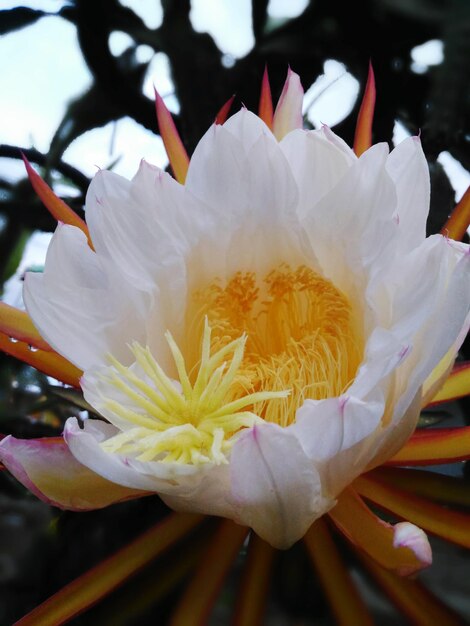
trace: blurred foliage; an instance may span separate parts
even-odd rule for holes
[[[454,205],[454,192],[441,165],[435,160],[442,151],[447,150],[470,171],[468,115],[470,110],[470,3],[466,0],[365,0],[356,3],[337,0],[311,0],[302,14],[294,19],[274,20],[267,15],[268,0],[252,0],[252,20],[255,44],[251,51],[228,68],[211,35],[194,31],[190,19],[191,0],[162,0],[164,18],[159,28],[149,29],[138,15],[115,0],[71,0],[56,14],[76,26],[81,53],[94,79],[90,88],[70,103],[53,138],[48,155],[26,146],[0,145],[0,158],[19,159],[21,148],[31,162],[41,167],[44,177],[54,183],[65,182],[77,192],[65,200],[81,214],[89,179],[62,159],[65,150],[73,140],[89,130],[128,116],[157,134],[154,105],[141,91],[148,65],[137,60],[136,50],[141,43],[167,55],[180,111],[174,118],[190,154],[219,109],[232,93],[249,108],[256,111],[263,68],[267,63],[275,100],[281,92],[288,62],[299,75],[306,90],[322,72],[325,59],[339,60],[364,86],[369,59],[374,63],[378,95],[373,140],[391,142],[396,119],[413,134],[419,132],[429,161],[432,185],[432,206],[428,230],[437,233]],[[37,501],[12,479],[0,471],[0,527],[10,540],[1,545],[0,576],[4,591],[0,593],[0,622],[6,625],[161,517],[166,510],[156,496],[85,514],[60,513]],[[26,438],[59,434],[65,419],[85,408],[80,397],[56,388],[45,376],[0,354],[0,432]],[[0,175],[0,278],[4,281],[15,271],[30,232],[37,230],[52,231],[56,224],[39,202],[26,179],[14,185]],[[295,623],[281,619],[289,614],[296,623],[332,623],[303,552],[295,549],[279,555],[275,570],[274,601],[278,624]],[[148,624],[163,619],[186,572],[179,573],[164,602],[155,606],[154,584],[161,572],[154,566],[74,624]],[[444,62],[419,75],[411,69],[411,49],[432,39],[444,41]],[[0,11],[0,35],[24,28],[47,15],[45,11],[19,7]],[[119,30],[130,36],[135,44],[116,58],[109,49],[109,34]],[[359,100],[350,115],[333,129],[352,145]],[[441,414],[422,417],[430,424],[449,417]],[[200,547],[211,529],[200,532]],[[168,572],[178,560],[168,558]]]

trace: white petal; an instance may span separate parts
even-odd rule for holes
[[[352,163],[358,160],[358,158],[353,150],[344,140],[331,130],[328,126],[324,124],[321,128],[321,131],[326,139],[335,146],[343,153],[350,163]]]
[[[407,356],[410,350],[410,344],[405,342],[405,339],[398,336],[392,331],[377,326],[372,332],[366,344],[364,357],[359,369],[353,382],[348,390],[348,394],[363,400],[366,400],[371,392],[378,388],[383,388],[384,394],[386,390],[381,383],[388,381],[389,376]]]
[[[86,216],[97,252],[111,260],[122,280],[126,280],[136,289],[154,291],[155,272],[167,256],[174,257],[181,245],[166,224],[180,208],[184,194],[183,188],[167,174],[142,162],[138,173],[133,181],[128,181],[110,171],[101,171],[94,178],[87,193],[86,206]],[[162,209],[162,200],[165,205]]]
[[[456,356],[467,335],[470,330],[470,312],[466,319],[465,323],[455,341],[444,357],[434,368],[423,384],[423,397],[422,408],[431,402],[446,380],[453,368]]]
[[[269,135],[263,134],[257,140],[247,154],[244,170],[240,184],[246,184],[252,215],[256,219],[270,220],[275,219],[287,220],[290,214],[294,220],[294,214],[298,201],[297,187],[286,158],[278,145],[272,141]]]
[[[188,479],[198,471],[195,466],[168,464],[153,462],[140,462],[128,457],[106,452],[98,444],[119,432],[115,427],[98,420],[86,420],[83,429],[79,427],[76,418],[70,418],[66,423],[64,431],[64,437],[72,453],[78,461],[96,473],[111,481],[124,486],[132,488],[165,493],[174,490],[176,494],[180,485],[180,480]]]
[[[391,415],[387,415],[387,420],[382,429],[374,438],[373,445],[363,452],[361,461],[363,461],[365,470],[368,471],[382,464],[394,456],[403,446],[412,434],[416,428],[421,411],[422,399],[421,388],[419,387],[407,407],[395,416]],[[392,398],[389,411],[393,413],[393,403],[396,399]]]
[[[120,333],[118,323],[121,316],[125,317],[128,331],[137,336],[139,327],[137,302],[131,303],[123,296],[126,290],[113,291],[108,272],[104,270],[97,256],[89,249],[84,234],[76,227],[61,225],[56,231],[50,244],[45,267],[44,275],[28,273],[25,280],[24,297],[26,307],[41,335],[58,351],[76,365],[83,369],[99,362],[108,351],[115,352],[116,340]]]
[[[261,135],[269,136],[274,143],[274,137],[268,127],[258,116],[244,108],[242,108],[239,112],[229,118],[224,124],[224,128],[234,135],[241,143],[245,151],[248,152]]]
[[[65,509],[80,511],[101,508],[117,502],[142,496],[143,492],[122,487],[106,480],[78,462],[70,452],[63,438],[47,438],[32,440],[21,440],[8,436],[0,442],[0,460],[15,477],[38,497],[49,504]]]
[[[235,503],[238,507],[238,514],[234,521],[250,526],[261,537],[275,547],[286,548],[302,537],[312,522],[333,506],[334,501],[323,496],[319,475],[314,466],[307,457],[295,436],[287,430],[272,424],[265,424],[253,428],[242,434],[232,450],[231,465],[232,491]]]
[[[222,213],[236,212],[237,207],[246,205],[245,189],[240,184],[240,176],[245,156],[245,151],[241,142],[229,131],[224,126],[213,124],[203,137],[197,146],[192,156],[189,167],[185,184],[186,189],[197,198]]]
[[[295,433],[308,457],[316,461],[323,461],[331,459],[343,450],[347,450],[368,436],[379,426],[384,408],[384,400],[379,398],[366,402],[348,395],[340,397],[317,401],[313,400],[306,400],[302,406],[297,410],[295,423],[290,429]]]
[[[298,75],[289,68],[286,81],[275,111],[273,121],[273,130],[274,134],[279,141],[288,133],[296,129],[301,128],[303,124],[302,107],[304,92]]]
[[[402,375],[406,382],[406,391],[395,404],[394,419],[399,419],[404,410],[408,407],[418,388],[422,385],[433,369],[454,345],[461,330],[465,325],[470,309],[470,251],[467,251],[458,262],[445,285],[441,285],[438,296],[438,301],[425,323],[415,337],[415,349],[407,360],[406,367]],[[454,250],[448,245],[449,256],[454,256]]]
[[[290,133],[281,141],[280,145],[290,165],[299,190],[299,215],[304,216],[312,211],[318,201],[338,183],[356,159],[347,152],[333,143],[325,133],[324,129],[314,131],[297,130]]]
[[[384,409],[384,401],[379,390],[375,395],[365,402],[351,396],[346,396],[319,401],[307,400],[297,412],[296,423],[289,428],[297,437],[304,451],[314,464],[320,476],[324,495],[334,498],[356,477],[362,473],[369,463],[374,450],[374,442],[380,431],[382,417]]]
[[[398,145],[391,153],[387,162],[387,170],[395,184],[398,201],[397,209],[400,231],[400,243],[403,250],[411,249],[421,243],[425,239],[426,222],[429,209],[430,185],[428,165],[421,147],[421,143],[418,137],[410,137]]]
[[[365,271],[377,273],[389,265],[392,246],[397,230],[397,223],[392,219],[396,206],[395,187],[385,168],[389,147],[385,144],[378,144],[365,152],[347,171],[337,185],[320,200],[310,214],[306,215],[303,221],[317,256],[325,273],[335,284],[348,293],[354,280],[358,280]],[[359,287],[355,284],[353,290]]]
[[[201,513],[207,515],[212,515],[226,517],[230,519],[235,519],[237,515],[237,508],[231,496],[230,479],[230,467],[227,465],[220,465],[212,468],[209,472],[205,472],[195,487],[186,493],[170,492],[161,495],[162,500],[172,509],[176,511],[183,512]]]
[[[149,492],[156,492],[171,507],[179,511],[187,511],[218,515],[234,518],[234,506],[231,500],[228,466],[200,466],[151,462],[141,462],[132,458],[104,452],[99,443],[119,432],[115,427],[97,420],[87,420],[84,424],[84,429],[80,429],[75,418],[70,418],[66,423],[64,437],[72,453],[77,460],[97,474],[118,485]]]
[[[423,324],[437,305],[447,284],[450,269],[449,264],[452,260],[449,256],[450,249],[443,236],[436,235],[427,239],[417,248],[407,255],[399,257],[390,270],[385,274],[382,289],[386,289],[388,296],[388,316],[381,319],[382,323],[392,326],[397,335],[409,341]],[[374,296],[369,292],[370,300]]]

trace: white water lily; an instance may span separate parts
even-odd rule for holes
[[[207,131],[192,156],[185,185],[144,161],[132,182],[105,170],[96,174],[86,199],[86,217],[95,250],[91,250],[81,229],[60,224],[50,244],[44,274],[27,274],[24,300],[34,323],[51,346],[85,372],[81,383],[86,400],[108,421],[86,420],[82,430],[74,418],[67,421],[64,437],[78,464],[124,490],[110,499],[118,500],[138,492],[156,492],[172,509],[220,515],[250,527],[275,547],[287,547],[303,536],[313,522],[333,507],[338,496],[357,476],[394,456],[415,429],[422,402],[440,384],[435,367],[447,374],[466,329],[470,305],[470,259],[468,247],[439,235],[424,238],[429,205],[428,167],[417,138],[407,139],[390,153],[387,144],[374,145],[359,158],[328,128],[309,132],[299,128],[301,88],[291,72],[278,119],[276,137],[260,118],[245,110]]]

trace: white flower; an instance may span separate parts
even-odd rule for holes
[[[300,86],[291,72],[276,137],[258,117],[243,109],[222,125],[212,125],[195,150],[184,186],[156,167],[143,162],[132,182],[108,171],[98,172],[87,194],[86,216],[95,252],[77,227],[59,225],[49,248],[44,275],[28,274],[24,294],[27,309],[43,337],[59,352],[85,372],[82,384],[86,400],[110,423],[90,418],[81,430],[74,418],[67,422],[64,436],[70,450],[79,463],[111,482],[133,490],[158,493],[171,508],[225,516],[250,527],[274,546],[286,547],[302,537],[313,521],[333,507],[340,492],[357,476],[394,455],[414,430],[425,392],[440,383],[432,373],[439,363],[442,374],[451,366],[466,326],[470,305],[470,259],[467,247],[438,235],[425,239],[425,226],[429,205],[429,173],[418,138],[407,139],[390,153],[386,144],[375,145],[358,158],[328,127],[314,132],[298,129]]]

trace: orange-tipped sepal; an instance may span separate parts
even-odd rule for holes
[[[34,326],[32,321],[27,313],[0,301],[0,332],[14,339],[18,340],[45,351],[52,351],[52,349],[46,341],[41,336]]]
[[[440,232],[445,236],[455,240],[460,240],[462,239],[470,224],[470,185],[464,195],[454,209],[446,223]]]
[[[64,201],[60,199],[41,177],[33,168],[24,154],[22,156],[29,179],[32,185],[34,190],[53,217],[59,222],[74,226],[78,228],[84,232],[88,240],[90,247],[93,248],[87,225]]]
[[[262,82],[260,98],[259,105],[259,116],[272,131],[273,125],[273,117],[274,113],[273,106],[271,91],[267,67],[265,67]]]
[[[376,94],[375,79],[372,65],[370,62],[367,82],[362,102],[360,108],[357,121],[354,142],[354,151],[358,157],[372,145],[372,128],[375,108]]]
[[[423,529],[466,548],[470,548],[470,515],[460,511],[456,511],[387,484],[380,479],[380,475],[375,475],[373,471],[356,479],[353,484],[354,488],[364,497],[383,509],[400,518],[405,519]]]
[[[446,402],[452,401],[470,394],[470,362],[464,362],[456,365],[438,392],[427,406],[434,406]]]
[[[365,504],[361,497],[351,488],[346,488],[338,499],[338,504],[328,513],[332,520],[345,536],[355,545],[384,567],[404,576],[410,575],[431,564],[432,560],[431,550],[425,534],[418,528],[410,524],[398,524],[393,526],[378,518]]]
[[[215,124],[220,125],[224,123],[226,121],[234,100],[235,99],[235,95],[233,95],[221,108],[217,114],[215,120]]]
[[[172,170],[177,181],[184,185],[189,165],[189,158],[185,148],[177,130],[171,114],[161,97],[155,88],[155,101],[157,120],[159,129]]]
[[[30,365],[49,376],[75,387],[79,387],[82,372],[63,357],[54,351],[47,351],[39,349],[32,349],[28,344],[21,341],[12,341],[8,335],[0,332],[0,350]]]
[[[417,430],[404,446],[391,460],[387,461],[386,465],[428,465],[445,464],[463,460],[470,459],[470,427],[460,427],[456,428],[433,428]]]

